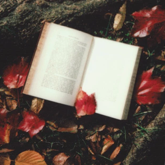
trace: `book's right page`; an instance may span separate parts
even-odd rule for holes
[[[89,58],[84,75],[82,83],[82,90],[90,94],[95,93],[96,103],[97,104],[96,113],[97,113],[114,118],[119,119],[126,119],[127,117],[129,107],[133,90],[136,74],[140,57],[140,51],[139,47],[113,41],[105,39],[94,37],[93,43],[90,54]]]

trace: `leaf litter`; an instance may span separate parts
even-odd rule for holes
[[[48,102],[38,98],[34,98],[30,101],[23,97],[20,90],[23,86],[28,72],[29,66],[23,59],[18,63],[7,67],[2,77],[4,82],[1,86],[0,91],[0,146],[0,153],[7,154],[8,155],[0,155],[0,164],[9,165],[11,162],[10,156],[15,152],[17,153],[14,159],[16,165],[27,164],[43,165],[50,164],[90,164],[94,165],[98,164],[102,165],[106,164],[119,165],[124,160],[119,156],[122,151],[128,152],[127,147],[134,138],[135,130],[141,131],[142,137],[146,132],[143,124],[147,117],[150,118],[149,114],[156,109],[152,106],[163,104],[165,100],[163,96],[165,84],[162,74],[158,76],[154,76],[153,71],[157,64],[150,61],[153,56],[149,56],[149,58],[145,58],[145,66],[142,67],[142,72],[138,72],[138,77],[136,83],[136,87],[133,98],[134,104],[132,109],[133,113],[132,119],[130,119],[124,123],[109,119],[103,118],[95,114],[96,103],[95,100],[94,95],[88,96],[84,91],[80,91],[75,105],[75,109],[69,113],[74,113],[67,120],[69,122],[65,122],[65,115],[61,115],[59,105],[52,108],[55,114],[53,114],[54,120],[48,118],[51,116],[45,117],[43,114],[51,112],[47,106]],[[139,11],[135,11],[132,15],[135,20],[132,20],[131,15],[127,10],[128,4],[126,1],[120,8],[117,14],[110,14],[115,19],[110,19],[104,35],[104,31],[101,32],[103,37],[127,43],[141,46],[140,43],[147,40],[147,42],[143,49],[147,49],[149,53],[153,38],[156,42],[153,43],[159,46],[165,38],[164,31],[164,20],[165,10],[160,6],[154,6],[151,8],[144,8]],[[163,57],[164,48],[161,49],[162,55],[155,50],[154,55]],[[19,147],[23,146],[23,150],[16,147],[12,148],[10,147],[17,143]],[[165,66],[164,60],[161,60],[161,72]],[[61,122],[55,120],[59,117]],[[13,88],[17,90],[13,94]],[[3,88],[5,84],[8,88]],[[28,101],[30,106],[26,106]],[[142,56],[145,56],[143,52]],[[64,125],[60,123],[65,123]]]

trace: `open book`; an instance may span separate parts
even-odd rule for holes
[[[96,113],[119,119],[126,119],[127,117],[132,95],[141,52],[139,47],[113,41],[92,36],[83,32],[73,29],[52,23],[45,23],[40,38],[33,60],[31,67],[24,89],[23,93],[48,100],[71,106],[74,106],[78,92],[79,92],[80,88],[88,94],[95,93],[96,105],[97,103]]]

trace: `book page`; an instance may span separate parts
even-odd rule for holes
[[[89,94],[95,93],[95,95],[97,106],[96,113],[108,116],[119,119],[122,119],[123,113],[130,89],[130,86],[138,53],[139,47],[129,45],[105,39],[94,37],[93,43],[88,62],[84,76],[82,84],[82,89]]]
[[[30,72],[28,76],[26,84],[23,93],[26,94],[38,97],[52,101],[64,104],[73,106],[79,89],[82,78],[83,73],[89,51],[93,37],[92,36],[77,30],[58,25],[51,23],[45,32],[43,28],[43,30],[33,61]]]

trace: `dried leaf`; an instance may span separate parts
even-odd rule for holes
[[[114,143],[114,142],[110,135],[108,135],[108,137],[104,139],[103,144],[104,145],[101,152],[101,155],[105,153]]]
[[[84,126],[83,125],[79,125],[79,128],[77,129],[83,130],[84,128]]]
[[[57,131],[62,132],[76,133],[77,133],[78,129],[78,125],[74,125],[76,126],[66,128],[64,127],[58,127]]]
[[[95,155],[91,148],[88,146],[87,147],[89,152],[93,155]]]
[[[51,121],[47,121],[48,125],[49,123],[49,128],[53,131],[63,132],[76,133],[77,133],[78,129],[78,125],[74,124],[75,125],[69,125],[69,124],[68,122],[68,127],[60,127],[55,123]]]
[[[47,121],[45,122],[49,124],[49,128],[53,131],[57,130],[58,126],[53,122],[51,121]]]
[[[81,165],[82,163],[81,164],[81,159],[80,155],[77,154],[74,158],[74,161],[76,165]]]
[[[96,133],[92,134],[94,135],[86,136],[86,140],[91,140],[92,142],[96,142],[97,141],[98,133],[97,131]]]
[[[106,127],[106,125],[103,125],[99,127],[98,130],[99,132],[103,131]]]
[[[120,38],[119,36],[116,40],[117,42],[121,42],[123,39],[123,37]]]
[[[9,111],[4,108],[0,108],[0,144],[7,143],[11,142],[10,141],[10,138],[15,137],[17,130],[17,128],[19,120],[19,113],[16,111],[9,112]]]
[[[31,109],[30,107],[31,111],[32,111],[37,114],[38,114],[43,107],[44,103],[44,100],[43,99],[35,98],[32,100]]]
[[[6,101],[8,102],[6,102],[9,109],[10,110],[15,110],[17,107],[17,101],[16,100],[11,98],[12,99],[7,99]]]
[[[42,130],[45,125],[45,121],[41,119],[39,119],[37,115],[34,112],[30,111],[24,111],[22,117],[23,115],[23,119],[20,123],[18,127],[18,129],[29,133],[30,137],[32,137],[37,134],[40,130]]]
[[[149,9],[144,9],[137,12],[135,12],[132,14],[133,16],[136,20],[135,24],[132,30],[132,35],[135,37],[145,37],[149,35],[151,35],[152,36],[148,39],[151,41],[155,41],[153,42],[160,43],[162,39],[163,41],[165,38],[165,10],[163,9],[159,6],[154,6],[153,8]]]
[[[119,145],[119,146],[115,148],[115,149],[112,153],[110,157],[110,160],[114,160],[117,156],[121,150],[122,144]]]
[[[14,151],[14,149],[2,148],[1,150],[0,148],[0,153],[6,153]]]
[[[0,165],[10,165],[11,164],[11,160],[8,155],[0,155]]]
[[[114,164],[112,165],[120,165],[121,163],[122,162],[118,162]]]
[[[138,106],[135,111],[135,114],[139,112],[141,110],[141,106]]]
[[[77,115],[80,117],[86,115],[91,115],[95,113],[96,105],[94,94],[91,94],[89,97],[84,91],[80,90],[78,95],[77,98],[75,105],[75,107],[77,111]]]
[[[11,127],[8,123],[0,122],[0,144],[9,143],[10,141],[10,135]]]
[[[3,76],[4,84],[10,89],[14,88],[18,88],[24,86],[25,81],[29,70],[29,66],[24,60],[24,58],[21,58],[21,61],[17,64],[13,64],[12,66],[8,66],[4,72]]]
[[[15,165],[47,165],[45,161],[44,160],[44,159],[39,153],[35,151],[29,150],[30,151],[25,151],[19,154],[15,160]]]
[[[66,162],[65,161],[70,157],[68,156],[64,153],[59,153],[59,154],[54,156],[52,161],[54,165],[62,165]]]
[[[113,132],[116,132],[120,130],[119,128],[115,128],[114,127]]]
[[[120,7],[119,12],[120,13],[117,13],[114,19],[114,23],[113,26],[114,30],[118,31],[119,30],[121,29],[125,20],[126,16],[126,6],[127,2],[125,0],[125,3]]]
[[[16,109],[17,107],[17,103],[15,95],[14,96],[13,91],[9,90],[11,91],[7,90],[5,92],[6,96],[7,94],[6,99],[6,105],[7,109],[11,110],[11,111]]]
[[[136,85],[135,90],[135,98],[137,103],[141,105],[142,104],[156,104],[160,103],[161,97],[161,93],[164,91],[165,87],[165,82],[162,81],[161,78],[162,77],[152,78],[153,67],[149,70],[144,72],[143,73],[139,78]]]

